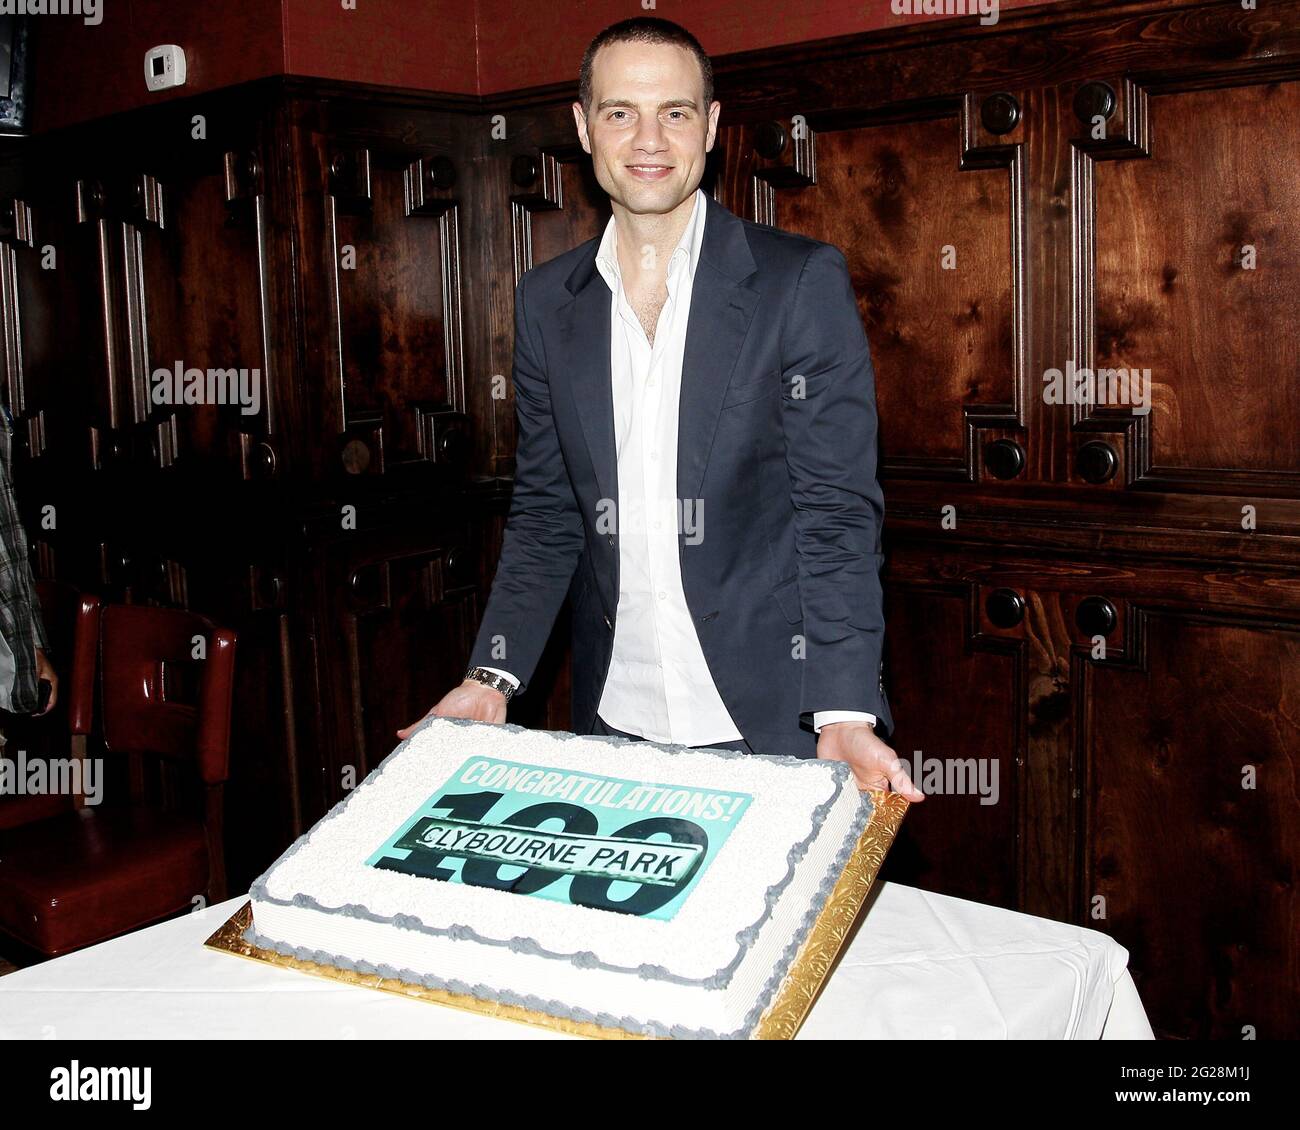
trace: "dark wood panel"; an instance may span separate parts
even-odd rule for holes
[[[768,219],[780,227],[837,245],[845,254],[872,349],[881,426],[881,473],[887,478],[917,476],[968,479],[976,472],[972,429],[977,425],[1018,426],[1022,376],[1019,345],[1024,329],[1017,302],[1023,297],[1022,227],[1024,222],[1018,160],[1010,156],[1006,168],[962,167],[962,116],[955,105],[948,114],[815,130],[808,123],[790,124],[788,148],[796,150],[795,130],[809,131],[808,156],[779,176],[772,162],[749,163],[754,180],[778,186]],[[750,128],[727,140],[728,160],[743,165],[761,139]],[[801,163],[812,182],[801,185]],[[762,203],[764,193],[755,190],[749,199]],[[727,173],[728,183],[743,179]]]
[[[125,259],[132,276],[126,282],[139,293],[139,375],[147,394],[140,422],[148,425],[155,464],[163,469],[182,461],[195,473],[201,466],[230,481],[241,476],[241,435],[270,432],[274,406],[273,363],[268,344],[280,338],[277,325],[267,323],[264,199],[256,193],[229,207],[225,154],[212,154],[205,168],[181,171],[163,181],[148,180],[158,195],[161,213],[157,222],[144,221],[124,227],[124,241],[135,252]],[[177,402],[175,381],[161,379],[161,372],[238,372],[238,389],[200,387],[194,403]],[[232,391],[249,394],[248,413],[240,403],[219,403]]]
[[[1300,807],[1295,790],[1300,744],[1300,627],[1154,610],[1142,612],[1143,648],[1133,662],[1085,664],[1080,671],[1079,744],[1086,779],[1085,863],[1080,916],[1125,944],[1140,992],[1160,1034],[1180,1038],[1242,1039],[1250,1029],[1260,1040],[1300,1036],[1293,963],[1300,913],[1296,890],[1300,842]]]
[[[362,430],[374,437],[367,454],[372,465],[417,461],[427,457],[424,409],[463,407],[458,324],[448,325],[447,315],[458,318],[459,294],[446,292],[445,284],[458,285],[459,257],[455,208],[432,217],[408,210],[409,162],[405,156],[325,141],[322,157],[328,170],[327,223],[330,239],[328,251],[335,290],[331,339],[331,393],[339,399],[342,431]]]
[[[1096,169],[1096,311],[1094,368],[1150,373],[1145,402],[1151,413],[1126,422],[1138,431],[1128,477],[1143,486],[1300,497],[1300,390],[1291,296],[1300,288],[1300,206],[1295,193],[1295,153],[1300,151],[1300,81],[1158,95],[1149,98],[1150,142],[1131,159],[1103,160]],[[1123,399],[1110,410],[1078,413],[1095,425],[1126,413]],[[1135,90],[1129,101],[1146,98]]]
[[[1026,652],[1017,644],[974,637],[968,586],[933,586],[897,580],[888,587],[886,666],[891,705],[899,722],[891,743],[931,794],[909,816],[887,860],[883,877],[947,894],[1008,907],[1018,907],[1019,841],[1017,806],[1024,801],[1021,785],[1025,754],[1021,737]]]
[[[109,453],[94,446],[89,428],[111,428],[121,412],[116,374],[121,348],[122,291],[118,267],[121,243],[114,224],[89,197],[93,182],[68,177],[60,168],[35,180],[21,206],[30,207],[31,245],[18,245],[10,264],[18,297],[10,311],[15,321],[5,335],[21,352],[6,362],[11,378],[8,401],[16,416],[41,417],[41,436],[27,435],[17,452],[31,458],[49,452],[49,463],[66,472],[86,470]]]
[[[303,411],[312,428],[305,453],[314,479],[336,485],[356,477],[463,478],[473,442],[467,434],[463,310],[468,305],[461,267],[460,164],[448,154],[454,134],[449,113],[344,101],[323,103],[300,97],[289,104],[288,119],[294,161],[290,196],[284,201],[299,239],[293,251],[301,281],[302,356],[308,378]]]
[[[1297,988],[1289,967],[1296,931],[1295,872],[1300,865],[1294,764],[1300,736],[1300,573],[1293,569],[1254,573],[1148,559],[1045,559],[994,546],[891,538],[886,586],[889,614],[886,677],[897,724],[897,749],[914,760],[915,730],[959,759],[1015,750],[1015,805],[1000,836],[967,832],[929,799],[910,816],[904,847],[933,841],[924,875],[906,853],[908,879],[946,893],[962,893],[971,881],[970,844],[994,848],[980,863],[992,868],[1014,855],[1017,883],[1004,904],[1108,932],[1130,951],[1148,1013],[1164,1036],[1241,1039],[1241,1025],[1257,1024],[1259,1036],[1294,1036]],[[1257,773],[1256,787],[1242,788],[1246,771]]]
[[[320,547],[322,555],[313,595],[322,632],[319,655],[327,691],[328,763],[324,768],[327,803],[332,803],[358,782],[398,745],[396,730],[417,719],[463,676],[480,609],[479,566],[470,527],[447,517],[433,524],[410,515],[401,525],[356,530]]]

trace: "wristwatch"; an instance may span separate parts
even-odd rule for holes
[[[498,674],[481,667],[471,667],[464,678],[478,682],[502,693],[508,702],[514,695],[516,688],[511,682]]]

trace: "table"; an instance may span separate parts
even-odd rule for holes
[[[1128,971],[1126,949],[1098,932],[882,881],[876,884],[849,942],[798,1038],[935,1039],[1153,1039],[1152,1031]],[[247,900],[241,897],[0,978],[0,1038],[262,1038],[285,1039],[376,1038],[529,1039],[570,1038],[561,1034],[344,984],[206,949],[202,943]]]

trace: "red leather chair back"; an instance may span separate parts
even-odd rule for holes
[[[83,593],[79,602],[71,661],[66,672],[63,693],[68,706],[69,724],[72,734],[89,735],[93,723],[94,707],[94,687],[100,627],[101,602],[99,597]]]
[[[82,600],[82,619],[98,621],[103,739],[109,752],[146,753],[194,761],[206,785],[224,781],[228,775],[230,723],[236,636],[232,631],[218,628],[204,617],[186,611],[139,605],[112,604],[100,608],[93,597]],[[88,733],[93,715],[93,655],[83,664],[80,653],[74,662],[73,732]],[[196,643],[201,638],[206,655],[196,659]],[[95,638],[91,632],[82,631],[77,640]]]

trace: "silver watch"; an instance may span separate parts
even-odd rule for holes
[[[464,678],[478,682],[502,693],[508,702],[513,696],[517,688],[511,682],[500,675],[483,667],[471,667]]]

